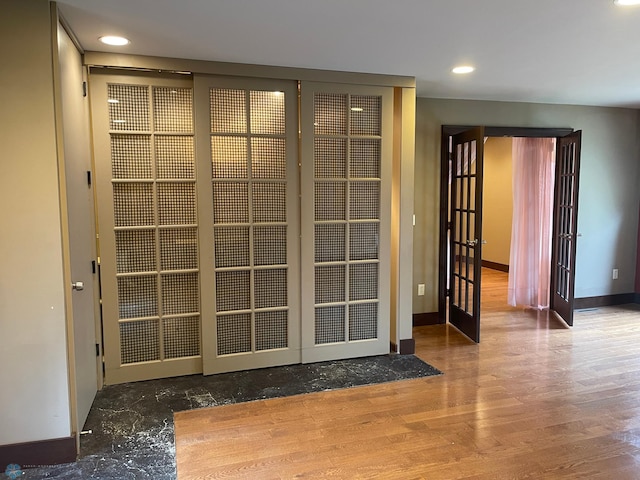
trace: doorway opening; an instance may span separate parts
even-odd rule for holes
[[[479,343],[480,329],[480,306],[483,233],[483,202],[484,144],[487,137],[555,138],[557,144],[556,167],[553,201],[552,255],[550,306],[569,326],[573,320],[573,288],[575,277],[575,241],[577,233],[577,201],[581,132],[574,132],[570,129],[495,127],[442,126],[439,273],[439,315],[442,323],[449,321],[472,340]]]

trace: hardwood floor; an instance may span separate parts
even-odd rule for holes
[[[442,376],[176,413],[175,421],[178,479],[222,478],[277,479],[306,478],[461,479],[640,479],[640,312],[637,306],[610,307],[576,313],[575,326],[570,329],[547,313],[506,306],[505,273],[483,272],[483,309],[480,345],[473,344],[447,324],[414,328],[418,356],[444,372]]]

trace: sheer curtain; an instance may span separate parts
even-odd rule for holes
[[[539,309],[548,308],[549,302],[551,254],[552,217],[554,186],[555,138],[513,138],[513,219],[509,270],[508,301],[509,305],[521,305]]]

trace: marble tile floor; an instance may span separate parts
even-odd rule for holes
[[[126,480],[172,480],[176,478],[173,412],[271,398],[437,375],[443,373],[412,355],[392,355],[278,367],[208,376],[196,375],[109,386],[98,392],[85,425],[86,434],[81,437],[81,455],[77,462],[53,467],[25,470],[20,478],[25,480],[40,479],[73,480],[80,479]]]

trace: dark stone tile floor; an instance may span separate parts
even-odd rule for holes
[[[73,480],[80,479],[126,480],[171,480],[176,479],[173,413],[178,411],[352,387],[442,374],[438,370],[412,355],[390,355],[308,364],[277,367],[208,376],[196,375],[109,386],[98,392],[84,428],[92,432],[81,437],[81,455],[77,462],[53,467],[26,470],[20,478],[25,480],[40,479]]]

